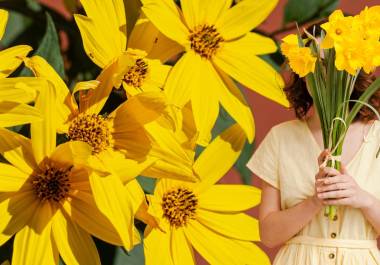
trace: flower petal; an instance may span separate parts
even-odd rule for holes
[[[206,1],[200,0],[181,0],[181,7],[188,26],[188,27],[192,29],[196,26],[206,24],[210,25],[214,25],[219,17],[225,13],[232,4],[232,0],[210,0]]]
[[[3,163],[0,163],[0,192],[10,192],[19,190],[23,185],[27,179],[28,175],[11,165]]]
[[[251,242],[243,241],[225,237],[207,228],[203,225],[196,221],[188,224],[185,230],[185,234],[199,254],[200,253],[206,260],[210,264],[226,265],[235,264],[252,264],[253,261],[255,264],[266,265],[270,265],[270,261],[264,251],[263,251]]]
[[[217,212],[236,212],[245,211],[259,204],[261,199],[261,193],[260,189],[252,186],[244,185],[212,185],[206,190],[198,195],[200,208]],[[228,200],[224,199],[228,197]]]
[[[57,211],[54,217],[52,224],[52,230],[55,242],[62,258],[66,264],[89,264],[100,265],[100,259],[95,245],[90,235],[69,219],[67,219],[61,211]]]
[[[35,231],[33,227],[25,226],[21,231],[16,234],[14,244],[12,260],[12,264],[18,265],[33,264],[49,265],[58,264],[59,260],[58,252],[54,244],[52,244],[51,235],[51,223],[45,226],[43,230],[40,232]]]
[[[231,214],[217,213],[210,211],[198,209],[197,212],[197,220],[201,223],[206,226],[210,229],[218,233],[227,237],[234,238],[239,240],[254,241],[260,241],[259,230],[259,225],[258,220],[246,214],[242,213]]]
[[[234,164],[238,158],[246,141],[244,133],[239,125],[235,124],[224,131],[217,137],[212,142],[201,154],[195,162],[193,168],[194,172],[202,179],[197,189],[200,191],[210,186],[218,181]]]
[[[5,32],[7,23],[8,21],[9,15],[8,11],[1,9],[0,10],[0,40],[1,40]]]
[[[189,32],[185,25],[183,24],[182,19],[182,15],[179,9],[173,0],[163,0],[159,1],[153,0],[142,0],[142,10],[152,23],[164,34],[171,39],[177,42],[182,45],[187,42],[187,39]]]
[[[121,246],[122,242],[118,234],[113,225],[99,210],[96,205],[93,196],[89,192],[78,191],[70,195],[71,202],[66,201],[63,205],[65,212],[70,216],[72,221],[76,223],[83,229],[92,235],[102,240],[111,244]]]
[[[0,98],[15,102],[24,103],[30,103],[34,101],[37,97],[37,93],[42,85],[46,81],[39,78],[31,77],[17,77],[13,78],[4,78],[0,80]]]
[[[217,21],[216,26],[225,39],[228,40],[234,39],[243,35],[249,32],[265,20],[272,11],[276,6],[279,0],[268,0],[266,1],[241,1],[230,9],[225,12],[223,16]]]
[[[29,175],[34,171],[32,170],[38,166],[34,158],[32,147],[30,139],[27,138],[21,135],[6,129],[0,127],[0,152],[6,159],[9,162],[20,170]]]
[[[64,143],[57,146],[53,152],[50,157],[51,160],[71,165],[87,165],[87,162],[89,158],[90,158],[92,154],[92,150],[91,146],[84,142],[78,141],[71,141]]]
[[[133,217],[134,215],[131,201],[127,199],[129,194],[125,194],[125,190],[121,181],[117,176],[111,175],[102,177],[94,173],[90,175],[90,182],[96,204],[101,212],[110,220],[119,234],[123,242],[123,245],[128,251],[132,249],[134,245],[133,238]]]
[[[87,16],[78,15],[74,15],[77,24],[80,30],[85,50],[88,55],[99,67],[103,68],[122,53],[126,50],[127,36],[127,31],[124,4],[123,0],[101,1],[103,0],[80,0],[86,12]]]
[[[171,258],[170,245],[171,247],[171,236],[169,232],[164,233],[158,229],[153,229],[144,239],[144,247],[145,261],[147,265],[161,264],[170,265],[174,265],[174,264]],[[145,231],[149,231],[151,228],[148,226]]]
[[[196,264],[194,255],[192,247],[190,243],[186,237],[182,228],[172,228],[171,235],[171,252],[174,264],[188,265],[192,265]]]
[[[253,141],[255,134],[254,122],[252,113],[250,107],[245,98],[240,90],[236,85],[234,81],[223,72],[219,70],[219,75],[222,80],[224,84],[220,86],[217,92],[220,98],[220,102],[221,104],[231,116],[241,127],[244,131],[250,143]]]
[[[20,46],[16,46],[0,51],[0,79],[7,77],[12,73],[19,67],[22,62],[22,61],[21,57],[25,57],[32,49],[30,46],[24,45],[18,45]]]
[[[228,50],[243,51],[248,51],[253,54],[258,55],[267,54],[276,52],[278,48],[277,47],[276,42],[269,38],[256,33],[250,32],[238,39],[228,42]]]
[[[280,74],[275,71],[270,65],[258,57],[248,49],[235,49],[233,46],[226,43],[223,47],[221,51],[217,53],[213,60],[214,63],[226,73],[245,86],[266,97],[287,107],[289,104],[283,91],[284,82]]]
[[[168,77],[164,90],[167,95],[168,103],[176,106],[182,108],[190,100],[192,93],[192,88],[199,86],[200,79],[201,73],[200,69],[200,65],[202,61],[200,56],[196,55],[193,51],[188,51],[179,60],[172,69]],[[203,87],[203,85],[200,86]]]
[[[54,150],[56,146],[56,108],[52,108],[51,106],[54,106],[56,101],[56,91],[54,86],[48,80],[44,87],[40,91],[35,103],[35,106],[43,115],[44,120],[41,122],[36,122],[31,124],[31,137],[33,152],[37,163],[40,163],[45,157],[49,157]]]
[[[40,112],[35,108],[28,105],[14,102],[6,101],[2,101],[0,104],[0,127],[9,127],[19,125],[36,122],[37,121],[43,121]]]

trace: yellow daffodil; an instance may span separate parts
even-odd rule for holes
[[[115,75],[114,86],[118,88],[122,85],[129,95],[134,95],[142,91],[159,91],[163,86],[171,66],[163,65],[159,59],[168,56],[166,52],[160,54],[153,50],[153,46],[158,39],[158,35],[149,35],[145,38],[140,36],[147,33],[152,34],[152,31],[144,32],[147,28],[145,23],[140,21],[132,34],[127,48],[127,33],[126,18],[123,0],[104,1],[102,0],[80,0],[86,12],[86,16],[80,15],[75,15],[75,19],[81,33],[85,50],[94,63],[103,69],[109,67],[117,60],[117,66],[114,70]],[[153,58],[146,52],[151,52],[161,57]],[[165,48],[174,47],[165,42]],[[149,40],[149,38],[156,36],[157,40]],[[146,51],[142,50],[146,47]]]
[[[365,31],[361,33],[364,33],[366,38],[371,38],[371,37],[379,39],[380,35],[380,7],[379,5],[368,8],[367,6],[364,10],[361,11],[359,15],[355,16],[359,21],[359,24],[363,25],[362,29]]]
[[[45,86],[40,88],[35,105],[44,115],[43,121],[31,123],[31,139],[27,138],[5,129],[0,129],[0,152],[10,164],[1,163],[0,193],[1,191],[0,213],[2,217],[0,224],[0,244],[3,244],[15,234],[14,240],[12,265],[58,264],[59,254],[66,264],[100,264],[99,256],[90,234],[110,243],[121,245],[121,239],[111,223],[96,207],[91,188],[89,177],[90,172],[87,167],[87,161],[92,153],[92,149],[88,144],[81,142],[69,142],[56,147],[56,131],[54,122],[57,115],[55,106],[56,98],[55,88],[47,81]]]
[[[19,58],[25,56],[33,49],[27,45],[19,45],[0,51],[0,79],[7,77],[19,67],[23,60]],[[0,9],[0,41],[5,33],[6,25],[8,20],[9,14],[7,11]]]
[[[299,47],[297,35],[293,34],[284,37],[281,46],[281,50],[288,60],[290,65],[291,69],[301,77],[303,77],[310,73],[314,72],[316,60],[317,59],[312,53],[311,49],[308,47]]]
[[[338,42],[342,40],[343,37],[349,35],[352,28],[353,17],[350,16],[346,18],[341,10],[335,10],[329,17],[329,21],[321,25],[321,28],[325,30],[327,34],[322,43],[322,48],[327,49],[331,48],[334,46],[334,42]]]
[[[195,264],[193,248],[199,253],[211,264],[270,264],[267,256],[251,241],[259,241],[258,221],[242,212],[260,203],[260,191],[252,186],[236,185],[221,185],[215,184],[232,166],[240,154],[245,142],[245,135],[240,126],[236,124],[229,128],[218,136],[201,154],[196,161],[187,165],[189,169],[200,181],[195,183],[166,179],[160,179],[157,184],[153,195],[147,195],[149,206],[147,213],[155,220],[150,222],[145,231],[144,250],[146,264],[163,264],[167,265],[188,264]],[[182,136],[172,137],[167,142],[177,139],[178,145],[171,145],[171,151],[168,155],[181,157],[192,156],[194,149],[190,152],[191,148],[186,147],[181,150],[181,146],[192,141],[192,136],[186,136],[187,130],[191,124],[187,124]],[[172,167],[177,167],[178,161]]]
[[[225,0],[215,1],[181,0],[181,10],[173,0],[143,0],[143,12],[163,34],[183,46],[186,52],[172,69],[164,89],[168,96],[169,103],[181,108],[190,100],[199,132],[198,143],[206,146],[211,136],[210,132],[218,115],[220,103],[245,131],[250,143],[254,137],[254,129],[251,111],[239,91],[234,85],[230,77],[268,98],[287,106],[288,102],[282,90],[283,81],[280,75],[258,56],[276,51],[276,45],[271,39],[249,32],[264,20],[277,4],[278,0],[262,1],[242,1],[230,8],[232,2]]]
[[[108,115],[103,117],[100,113],[113,87],[112,78],[117,62],[102,71],[96,81],[84,82],[79,84],[74,90],[74,94],[79,91],[88,90],[88,94],[79,98],[79,107],[63,81],[50,65],[41,57],[35,56],[29,59],[25,59],[25,64],[32,69],[36,76],[45,78],[52,82],[57,88],[57,100],[56,104],[57,114],[56,120],[58,132],[66,134],[69,140],[86,142],[94,149],[90,161],[91,167],[101,173],[90,175],[91,185],[95,200],[99,208],[110,220],[120,234],[126,249],[131,249],[135,243],[132,237],[133,219],[130,219],[129,210],[126,206],[124,201],[119,199],[125,197],[125,192],[124,182],[141,189],[134,178],[159,159],[149,154],[152,144],[143,125],[153,121],[161,115],[166,107],[162,92],[144,92],[132,97]],[[139,195],[142,190],[131,190],[131,194],[137,193],[138,198],[144,199]],[[138,205],[133,205],[133,209],[137,210],[142,202],[133,200]]]

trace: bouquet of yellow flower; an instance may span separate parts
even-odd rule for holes
[[[358,100],[350,100],[358,74],[362,71],[368,74],[373,72],[380,64],[380,56],[379,52],[380,46],[380,6],[375,6],[370,8],[366,7],[361,13],[355,16],[345,16],[341,10],[337,10],[330,15],[328,22],[321,25],[322,31],[320,36],[316,36],[315,32],[309,32],[305,31],[307,38],[302,40],[301,34],[292,34],[285,37],[281,46],[282,52],[286,57],[292,70],[301,77],[305,77],[307,85],[313,99],[315,108],[319,115],[323,135],[324,147],[330,150],[331,154],[327,160],[329,166],[340,169],[340,156],[342,152],[343,141],[348,128],[363,105],[368,106],[378,115],[375,109],[367,103],[372,94],[376,92],[380,86],[380,78],[376,79],[361,96]],[[325,212],[326,216],[334,218],[336,214],[336,207],[328,206]],[[353,107],[349,107],[350,102],[355,103]]]

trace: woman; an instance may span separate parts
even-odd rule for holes
[[[380,142],[380,122],[374,120],[376,116],[365,106],[348,130],[343,149],[342,162],[343,168],[341,172],[321,165],[328,154],[328,150],[323,150],[322,134],[317,113],[313,111],[313,104],[304,80],[295,75],[285,91],[298,119],[280,124],[271,129],[247,165],[262,181],[262,200],[259,213],[261,241],[270,248],[284,243],[274,261],[274,265],[326,265],[330,264],[349,265],[361,265],[380,264],[380,256],[377,246],[376,238],[380,232],[380,158],[375,158]],[[352,98],[358,98],[373,80],[369,77],[361,74],[357,82]],[[324,207],[328,205],[338,205],[337,216],[332,220],[324,215]],[[370,100],[371,105],[380,111],[380,90]]]

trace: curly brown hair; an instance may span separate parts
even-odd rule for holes
[[[292,109],[294,109],[296,117],[299,119],[304,119],[309,111],[313,104],[313,100],[309,93],[307,89],[305,80],[293,72],[291,72],[289,81],[286,84],[284,91],[289,102]],[[372,75],[368,75],[361,71],[354,86],[354,90],[351,96],[351,100],[357,100],[376,78]],[[377,118],[375,113],[367,106],[363,106],[360,111],[355,118],[355,120],[365,121],[373,120]],[[373,94],[368,103],[372,106],[380,113],[380,90],[379,90]],[[320,25],[326,21],[325,18],[317,23],[310,26],[307,29],[308,32],[313,32],[317,36],[321,36],[321,30]],[[352,109],[353,103],[349,105]],[[302,38],[306,38],[305,34]]]

